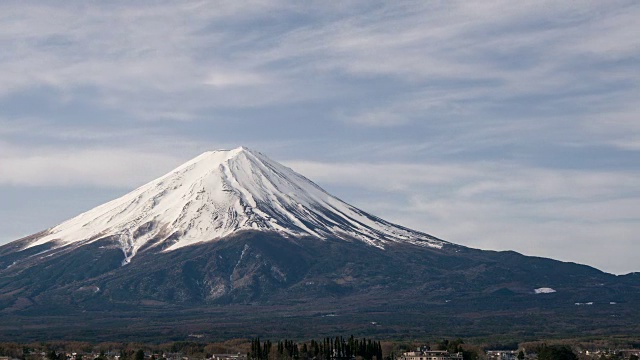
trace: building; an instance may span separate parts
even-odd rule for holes
[[[507,350],[491,350],[487,351],[487,359],[492,360],[516,360],[518,355],[519,351]]]
[[[246,354],[237,353],[235,354],[213,354],[211,358],[211,360],[244,360],[248,359]]]
[[[430,350],[426,347],[422,347],[410,352],[404,352],[400,360],[462,360],[463,356],[461,352],[455,353],[450,353],[445,350]]]

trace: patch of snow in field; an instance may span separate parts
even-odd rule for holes
[[[544,294],[555,293],[556,291],[555,289],[547,287],[544,287],[540,288],[534,289],[535,294]]]

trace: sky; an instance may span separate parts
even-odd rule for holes
[[[0,1],[0,245],[47,228],[123,194],[167,172],[204,151],[248,146],[298,171],[344,201],[387,220],[428,233],[451,242],[482,249],[506,250],[586,264],[617,274],[640,271],[640,21],[640,1],[295,1],[63,1]]]

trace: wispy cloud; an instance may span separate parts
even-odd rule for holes
[[[241,72],[231,73],[226,70],[219,70],[213,72],[205,78],[205,84],[221,88],[243,86],[254,86],[269,82],[271,82],[264,76],[247,72]]]
[[[0,157],[0,168],[11,170],[0,172],[0,186],[30,186],[99,187],[132,189],[164,174],[170,166],[178,166],[183,160],[170,155],[163,155],[155,153],[146,153],[108,148],[97,149],[55,150],[44,153],[32,153],[27,155],[23,152],[12,151],[4,144],[0,144],[3,153]]]
[[[205,114],[216,108],[262,107],[331,98],[341,86],[377,80],[387,84],[375,87],[377,94],[340,89],[340,96],[350,97],[352,106],[336,102],[332,108],[358,125],[378,127],[401,126],[438,117],[479,117],[511,122],[525,114],[586,106],[591,113],[606,113],[611,110],[595,106],[589,93],[625,89],[637,95],[639,76],[629,71],[640,50],[635,14],[640,12],[636,3],[626,1],[604,4],[593,2],[579,6],[546,2],[513,3],[496,1],[476,5],[463,2],[433,3],[373,4],[356,3],[343,6],[294,5],[277,2],[253,2],[245,4],[167,3],[120,5],[107,3],[91,6],[4,3],[0,41],[8,56],[0,60],[1,93],[6,95],[43,86],[76,98],[89,87],[99,93],[89,99],[97,105],[122,110],[138,118],[173,120],[208,118]],[[632,107],[634,96],[616,97],[614,107]],[[249,25],[256,20],[267,25],[268,32]],[[579,122],[574,110],[567,121]],[[278,19],[268,14],[279,13]]]

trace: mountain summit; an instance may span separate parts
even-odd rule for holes
[[[117,239],[125,256],[124,264],[128,263],[142,249],[158,249],[169,251],[197,243],[216,240],[244,230],[275,232],[288,237],[336,238],[346,240],[357,240],[381,248],[392,241],[439,248],[445,243],[429,235],[398,226],[366,213],[336,198],[305,177],[257,152],[244,147],[234,149],[205,152],[163,176],[117,199],[97,207],[48,230],[45,235],[27,245],[28,248],[55,241],[55,248],[76,244],[80,245],[108,237]]]

